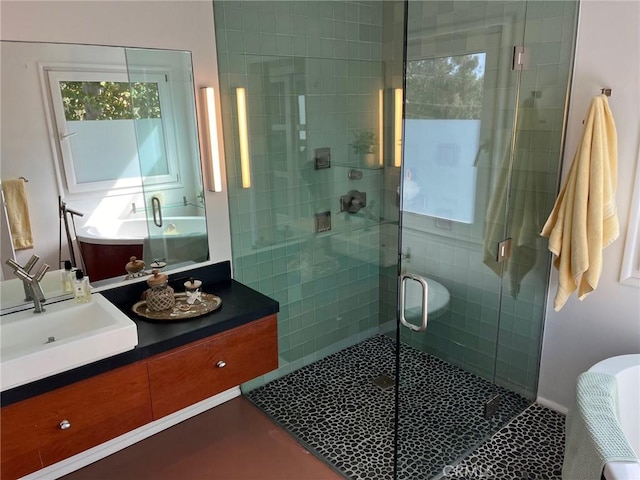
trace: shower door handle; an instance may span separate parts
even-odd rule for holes
[[[162,227],[163,223],[161,208],[161,204],[159,198],[154,195],[151,199],[153,216],[153,220],[155,225],[160,228]]]
[[[401,275],[400,280],[400,303],[399,307],[400,313],[400,320],[403,325],[413,331],[418,332],[425,331],[427,326],[428,308],[428,285],[425,279],[418,275],[407,273]],[[422,307],[421,316],[421,325],[416,325],[408,322],[405,317],[405,300],[406,294],[405,285],[407,280],[417,281],[421,286],[422,290],[421,303]]]

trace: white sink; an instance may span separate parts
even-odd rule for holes
[[[91,303],[77,305],[72,299],[44,306],[45,312],[37,314],[33,313],[33,308],[0,317],[0,358],[1,362],[0,391],[2,391],[133,349],[138,344],[137,325],[100,294],[93,294]]]

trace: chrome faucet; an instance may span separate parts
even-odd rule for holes
[[[39,259],[38,255],[33,255],[24,267],[19,264],[13,259],[8,259],[5,263],[13,268],[15,276],[23,281],[25,293],[25,300],[34,302],[34,313],[40,313],[45,311],[43,304],[46,300],[40,282],[50,267],[48,264],[42,264],[35,274],[31,275],[31,271]]]

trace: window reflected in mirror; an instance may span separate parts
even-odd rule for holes
[[[171,125],[170,88],[165,74],[157,73],[152,76],[155,81],[139,82],[128,82],[126,74],[95,71],[48,71],[55,123],[59,132],[63,132],[61,142],[62,159],[70,192],[130,187],[140,184],[140,177],[152,183],[164,183],[176,181],[177,160],[173,154],[175,139]],[[117,77],[122,77],[122,81],[116,81]]]

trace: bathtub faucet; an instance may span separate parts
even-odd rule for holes
[[[25,293],[25,300],[34,302],[34,313],[40,313],[45,311],[43,304],[46,300],[40,282],[50,267],[48,264],[42,264],[35,274],[31,275],[30,272],[33,268],[39,259],[38,255],[33,255],[24,267],[19,264],[13,259],[8,259],[5,263],[13,268],[15,276],[23,281]]]
[[[60,217],[64,224],[65,232],[67,241],[67,245],[69,254],[72,265],[77,265],[70,228],[69,229],[69,224],[67,214],[71,215],[71,219],[75,233],[75,223],[73,219],[74,214],[76,216],[82,217],[84,214],[68,207],[67,206],[66,202],[63,201],[61,196],[58,197],[59,209],[59,213]],[[61,262],[61,245],[60,243],[59,256],[59,265]]]

